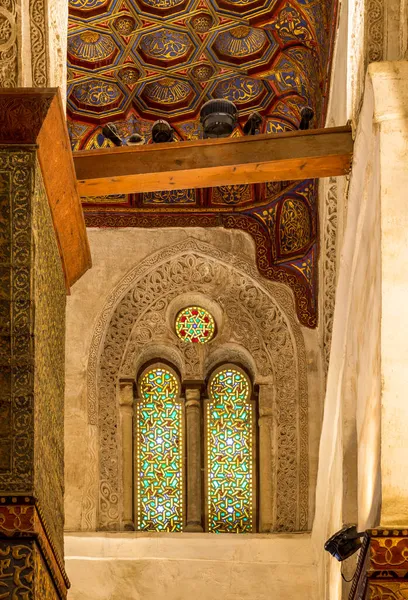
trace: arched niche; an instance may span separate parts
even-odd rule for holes
[[[181,376],[191,380],[204,381],[210,369],[221,360],[236,361],[246,364],[256,385],[263,385],[274,400],[262,411],[271,418],[271,458],[274,484],[270,500],[273,531],[298,531],[308,529],[309,476],[308,471],[308,404],[305,349],[302,333],[296,316],[292,294],[284,285],[267,281],[246,260],[189,237],[184,241],[156,252],[130,271],[111,293],[95,327],[88,367],[88,415],[90,423],[97,427],[99,444],[99,501],[93,503],[85,498],[85,505],[94,507],[97,529],[116,530],[121,528],[121,516],[120,435],[118,431],[118,382],[122,379],[135,378],[139,368],[146,360],[163,357],[178,368]],[[176,338],[168,320],[169,307],[177,305],[176,299],[189,294],[197,294],[220,307],[223,315],[221,332],[208,344],[187,344]]]

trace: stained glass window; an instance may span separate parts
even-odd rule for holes
[[[180,386],[177,377],[167,368],[154,367],[141,376],[139,387],[141,397],[136,406],[136,436],[137,441],[136,458],[137,515],[137,529],[152,531],[181,531],[183,522],[183,436],[182,405],[179,399]]]
[[[198,343],[204,343],[208,342],[213,338],[215,330],[215,324],[214,319],[210,313],[203,308],[196,306],[191,306],[186,308],[185,308],[178,313],[176,320],[176,332],[179,338],[187,342]]]
[[[254,531],[254,518],[253,514],[254,496],[254,444],[253,440],[254,420],[254,406],[250,399],[250,382],[244,373],[235,367],[227,367],[215,373],[209,384],[209,400],[206,407],[207,483],[207,508],[208,530],[212,532],[231,532],[240,533]]]

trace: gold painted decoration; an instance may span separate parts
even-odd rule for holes
[[[213,204],[221,204],[234,205],[239,204],[245,202],[249,202],[252,198],[251,190],[251,186],[244,184],[240,184],[236,185],[226,186],[221,186],[213,189],[212,194],[212,200]]]
[[[230,57],[248,57],[252,54],[259,52],[267,42],[267,37],[264,30],[242,25],[239,25],[227,31],[223,32],[218,35],[214,44],[214,49],[223,55]]]
[[[153,82],[146,85],[143,92],[144,97],[152,101],[163,104],[168,105],[174,104],[184,100],[192,93],[192,88],[188,82],[168,77]]]
[[[113,25],[116,31],[121,35],[128,36],[133,33],[136,28],[136,21],[133,17],[129,16],[121,16],[114,20]]]
[[[68,52],[71,58],[88,63],[96,63],[100,64],[101,61],[109,60],[117,48],[110,35],[97,32],[90,30],[92,31],[84,31],[78,34],[72,35],[68,37]]]
[[[205,82],[209,81],[214,74],[214,68],[209,64],[204,64],[199,65],[195,66],[191,71],[192,74],[195,79],[200,82]]]
[[[196,32],[201,33],[205,33],[209,31],[212,27],[214,23],[214,19],[210,13],[201,13],[194,16],[190,21],[192,27]]]
[[[166,61],[170,59],[176,59],[183,56],[193,49],[192,42],[187,34],[167,29],[162,29],[158,31],[144,36],[143,37],[140,44],[140,50],[144,56],[161,61]]]
[[[126,67],[119,70],[118,75],[119,79],[124,83],[128,85],[132,85],[136,83],[140,77],[140,73],[139,70],[133,67]]]
[[[242,76],[236,76],[217,83],[212,94],[214,98],[221,98],[229,100],[237,104],[243,104],[253,101],[266,91],[263,82],[258,79]]]
[[[279,226],[280,238],[280,251],[282,255],[295,253],[302,249],[310,243],[311,239],[311,224],[309,211],[305,203],[301,199],[288,198],[284,202],[282,207]]]

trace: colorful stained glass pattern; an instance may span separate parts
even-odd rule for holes
[[[253,532],[253,433],[254,414],[253,404],[249,401],[250,385],[245,375],[237,369],[227,368],[217,373],[211,381],[209,389],[210,399],[207,404],[207,420],[206,424],[207,446],[207,485],[208,507],[208,531],[218,533],[226,532],[241,533]]]
[[[204,343],[208,342],[213,338],[215,331],[215,324],[214,319],[210,313],[203,308],[196,306],[192,306],[184,309],[179,312],[176,319],[176,332],[179,338],[186,342],[199,343]]]
[[[136,474],[137,496],[137,529],[145,531],[181,531],[183,526],[183,472],[182,405],[179,399],[179,384],[177,378],[169,370],[162,368],[152,368],[142,378],[140,384],[141,400],[137,403],[136,412],[137,444]]]

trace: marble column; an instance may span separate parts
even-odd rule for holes
[[[185,391],[186,429],[187,469],[187,499],[186,532],[203,532],[202,521],[201,482],[201,414],[200,389],[196,387],[187,387]]]
[[[274,464],[275,464],[273,452],[274,444],[273,438],[274,434],[273,419],[274,387],[271,385],[260,385],[259,390],[259,486],[259,532],[269,532],[273,530],[274,518]]]
[[[120,382],[120,393],[119,397],[120,413],[120,420],[122,439],[122,467],[123,489],[123,504],[122,525],[125,530],[134,531],[133,504],[133,406],[134,402],[133,385],[133,381]]]

